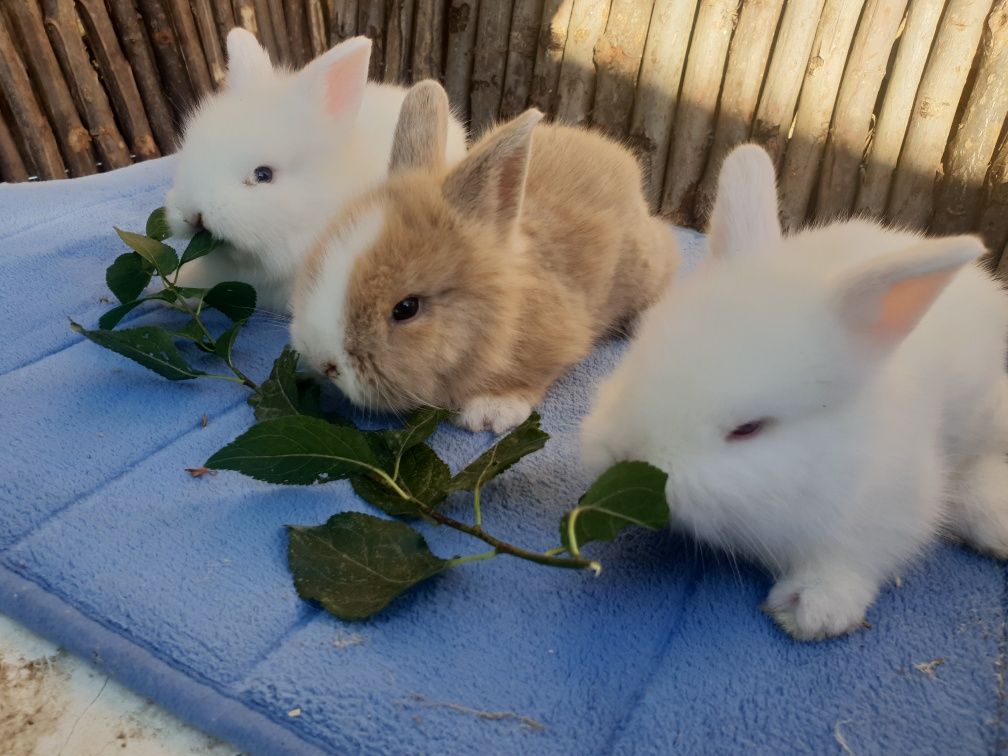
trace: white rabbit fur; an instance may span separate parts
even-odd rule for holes
[[[180,284],[205,287],[224,280],[241,280],[256,286],[260,308],[282,313],[287,311],[293,279],[304,255],[332,217],[348,201],[380,183],[387,174],[393,136],[406,88],[366,82],[371,43],[364,36],[344,41],[297,72],[273,68],[266,53],[251,33],[237,27],[228,34],[228,87],[204,100],[186,123],[174,185],[166,197],[167,217],[174,236],[187,237],[194,233],[198,214],[203,226],[228,244],[182,268]],[[453,164],[465,154],[466,130],[454,116],[450,120],[446,159]],[[254,170],[262,165],[273,169],[272,183],[255,183]]]
[[[773,167],[762,148],[743,145],[725,159],[708,239],[713,259],[676,286],[646,317],[624,360],[600,388],[593,410],[582,426],[582,453],[586,466],[596,472],[621,459],[644,459],[665,470],[673,522],[699,539],[762,562],[776,580],[763,608],[786,630],[802,640],[834,636],[859,628],[883,581],[891,579],[939,533],[949,534],[1001,559],[1008,556],[1008,386],[1005,370],[1008,301],[1002,288],[973,262],[984,250],[973,236],[930,239],[854,219],[783,236],[778,221]],[[734,428],[761,419],[764,429],[749,437],[728,439]]]

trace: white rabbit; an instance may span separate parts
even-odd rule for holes
[[[283,313],[287,310],[292,282],[304,254],[344,204],[382,181],[387,174],[393,136],[406,88],[366,82],[371,44],[364,36],[345,41],[294,73],[272,67],[267,54],[250,32],[236,27],[228,33],[228,86],[203,101],[186,123],[174,185],[166,197],[167,216],[174,236],[187,237],[202,227],[228,244],[209,255],[184,266],[180,284],[205,287],[224,280],[242,280],[257,287],[260,308]],[[455,163],[465,154],[465,130],[454,116],[450,118],[446,160]]]
[[[1008,557],[1008,383],[1005,372],[1008,299],[1000,286],[972,262],[984,251],[980,241],[968,235],[931,240],[857,219],[783,236],[779,225],[773,167],[763,149],[743,145],[725,159],[711,221],[709,247],[714,259],[683,280],[647,315],[624,361],[601,386],[593,410],[581,429],[585,466],[597,471],[621,459],[644,459],[668,472],[667,495],[674,523],[699,539],[761,561],[776,580],[763,608],[787,631],[801,640],[834,636],[859,628],[880,587],[942,532],[1000,558]]]

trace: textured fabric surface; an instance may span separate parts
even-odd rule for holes
[[[937,545],[869,610],[870,630],[821,644],[799,644],[780,633],[757,608],[770,584],[761,572],[666,533],[636,533],[588,549],[606,566],[601,577],[547,569],[505,557],[460,567],[404,596],[371,622],[343,623],[297,598],[285,567],[285,523],[317,524],[339,510],[368,510],[344,482],[308,488],[279,488],[227,473],[195,479],[185,473],[252,423],[244,388],[218,380],[171,383],[71,333],[67,316],[92,328],[107,305],[103,270],[121,250],[112,225],[141,230],[148,211],[160,203],[172,164],[167,158],[90,179],[0,187],[0,318],[5,332],[0,357],[0,610],[102,667],[123,682],[195,724],[253,753],[450,753],[843,752],[991,752],[1004,745],[1001,661],[1005,638],[1005,577],[1002,565],[950,545]],[[488,529],[522,545],[544,549],[555,545],[557,521],[588,483],[576,462],[576,432],[596,382],[615,364],[621,346],[606,344],[555,386],[541,411],[552,441],[486,488],[483,511]],[[235,357],[256,378],[264,377],[286,338],[281,325],[256,318],[239,341]],[[490,438],[443,427],[433,441],[452,467],[458,469],[488,445]],[[427,530],[430,547],[443,557],[482,549],[452,533]],[[457,516],[469,517],[469,501],[461,495],[445,505]],[[695,259],[701,238],[685,231],[681,237]]]

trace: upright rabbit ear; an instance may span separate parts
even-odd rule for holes
[[[390,173],[414,170],[439,170],[444,167],[449,113],[448,95],[440,84],[432,80],[426,80],[414,85],[407,93],[402,105],[394,136],[389,168]]]
[[[779,219],[774,166],[765,150],[756,145],[750,144],[737,147],[725,158],[720,171],[716,200],[710,216],[709,229],[709,248],[713,256],[720,259],[740,257],[778,243],[782,235]]]
[[[509,232],[520,214],[532,145],[533,129],[544,116],[539,110],[530,109],[481,140],[449,174],[443,188],[444,197],[461,212],[471,217],[490,220],[503,232]]]
[[[985,248],[978,238],[970,236],[958,236],[923,241],[910,248],[872,259],[843,274],[834,289],[835,302],[842,322],[847,328],[871,347],[882,350],[894,348],[911,332],[959,270],[983,254]]]
[[[261,80],[272,74],[273,69],[268,54],[259,43],[252,33],[240,27],[235,27],[229,31],[226,41],[227,45],[228,69],[227,81],[230,88],[242,88]]]
[[[308,90],[307,95],[311,100],[320,103],[324,112],[331,116],[341,119],[355,120],[358,114],[366,85],[372,44],[367,37],[359,36],[342,42],[308,64],[298,76]]]

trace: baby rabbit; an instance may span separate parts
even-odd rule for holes
[[[298,279],[293,302],[292,342],[310,366],[326,374],[355,404],[397,412],[428,404],[458,410],[458,423],[474,431],[490,429],[499,434],[523,421],[556,378],[585,355],[600,338],[629,324],[665,288],[678,259],[671,229],[647,213],[639,167],[629,152],[603,136],[571,128],[538,124],[543,115],[534,109],[488,132],[455,168],[446,169],[447,95],[437,83],[428,80],[413,87],[405,99],[394,139],[389,179],[382,187],[350,205],[307,260]]]
[[[186,286],[209,286],[224,280],[242,280],[256,286],[261,308],[286,312],[293,280],[303,257],[336,212],[348,200],[377,185],[386,176],[395,127],[406,89],[366,82],[371,43],[363,36],[341,43],[296,73],[273,69],[267,55],[250,32],[236,27],[228,33],[228,88],[204,100],[186,123],[174,186],[165,199],[172,234],[185,237],[204,227],[228,245],[183,267],[180,281]],[[465,131],[456,119],[449,117],[446,160],[455,163],[465,152]]]
[[[832,224],[784,237],[779,225],[773,166],[762,148],[743,145],[725,159],[711,221],[708,248],[715,259],[679,285],[648,313],[624,361],[601,386],[594,407],[581,428],[585,466],[598,472],[618,460],[644,459],[668,472],[667,495],[675,523],[699,539],[754,558],[769,569],[776,580],[764,608],[788,632],[800,639],[819,639],[859,629],[883,581],[892,578],[942,531],[996,557],[1008,558],[1008,379],[1005,372],[1008,301],[1001,287],[973,263],[984,248],[971,236],[929,239],[859,220]]]

